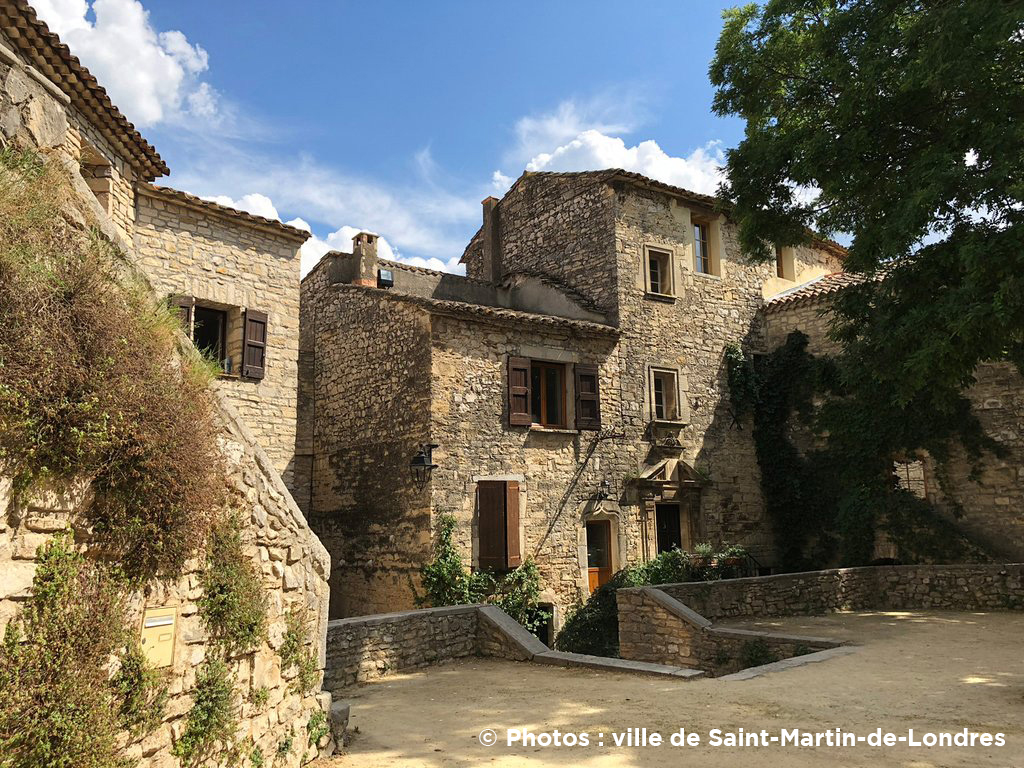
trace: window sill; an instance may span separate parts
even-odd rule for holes
[[[651,419],[651,424],[656,427],[667,428],[673,428],[684,427],[688,425],[690,421],[682,420]]]
[[[693,273],[694,276],[715,281],[722,281],[722,276],[716,274],[701,272],[694,270]]]
[[[558,434],[573,435],[578,434],[578,430],[566,428],[547,427],[538,425],[532,425],[528,428],[531,433]]]
[[[657,293],[649,291],[645,291],[644,298],[651,300],[665,303],[674,304],[677,298],[675,295]]]

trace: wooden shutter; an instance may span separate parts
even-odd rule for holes
[[[507,567],[512,568],[519,567],[522,563],[521,545],[520,541],[519,528],[520,517],[519,512],[519,483],[514,481],[505,482],[505,519],[507,562]]]
[[[194,305],[194,298],[190,296],[181,296],[177,295],[168,297],[168,303],[170,307],[178,311],[183,332],[191,338],[193,303]]]
[[[261,379],[265,376],[266,359],[267,324],[268,318],[266,313],[247,309],[245,313],[244,324],[243,349],[243,362],[242,377]]]
[[[506,495],[506,487],[504,482],[496,481],[480,481],[477,488],[478,498],[478,562],[480,570],[502,570],[507,567],[506,548],[506,517],[505,513]]]
[[[601,425],[600,415],[599,372],[597,366],[579,364],[574,367],[575,383],[576,427],[580,430],[599,430]]]
[[[530,383],[530,361],[524,358],[508,357],[508,410],[509,426],[528,426],[532,423]]]

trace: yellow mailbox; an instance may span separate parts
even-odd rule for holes
[[[177,609],[176,607],[161,607],[159,608],[148,608],[144,612],[141,634],[141,643],[143,651],[148,661],[156,668],[167,667],[173,665],[173,657]]]

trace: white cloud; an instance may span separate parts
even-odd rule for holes
[[[198,78],[208,67],[208,54],[203,48],[190,42],[182,32],[175,30],[157,32],[150,23],[149,15],[138,0],[94,0],[91,7],[95,17],[95,23],[88,18],[90,4],[85,0],[33,0],[33,5],[40,16],[102,84],[122,112],[140,128],[167,121],[188,122],[198,117],[212,123],[218,115],[218,94],[206,83],[200,82]]]
[[[279,213],[270,198],[260,193],[249,193],[235,200],[225,195],[207,196],[201,198],[221,205],[270,219],[280,219]]]
[[[719,142],[713,141],[683,157],[670,156],[652,139],[628,147],[624,140],[595,130],[587,130],[566,143],[550,151],[537,154],[526,164],[526,169],[532,171],[578,171],[617,168],[637,172],[663,182],[704,194],[714,194],[722,177],[723,153]]]

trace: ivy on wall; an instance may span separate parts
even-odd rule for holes
[[[909,562],[950,562],[985,559],[985,555],[927,501],[898,486],[892,469],[896,452],[871,420],[851,421],[850,377],[854,368],[845,358],[814,357],[807,352],[808,337],[794,330],[780,347],[765,356],[750,359],[737,344],[727,348],[725,356],[732,409],[738,425],[752,424],[752,436],[759,465],[766,512],[772,526],[781,568],[791,571],[814,569],[836,564],[863,565],[872,562],[878,531],[884,531],[897,549],[900,559]],[[940,469],[949,452],[937,449],[948,443],[934,440],[935,430],[923,424],[917,434],[905,433],[905,456],[924,449],[938,455]]]

